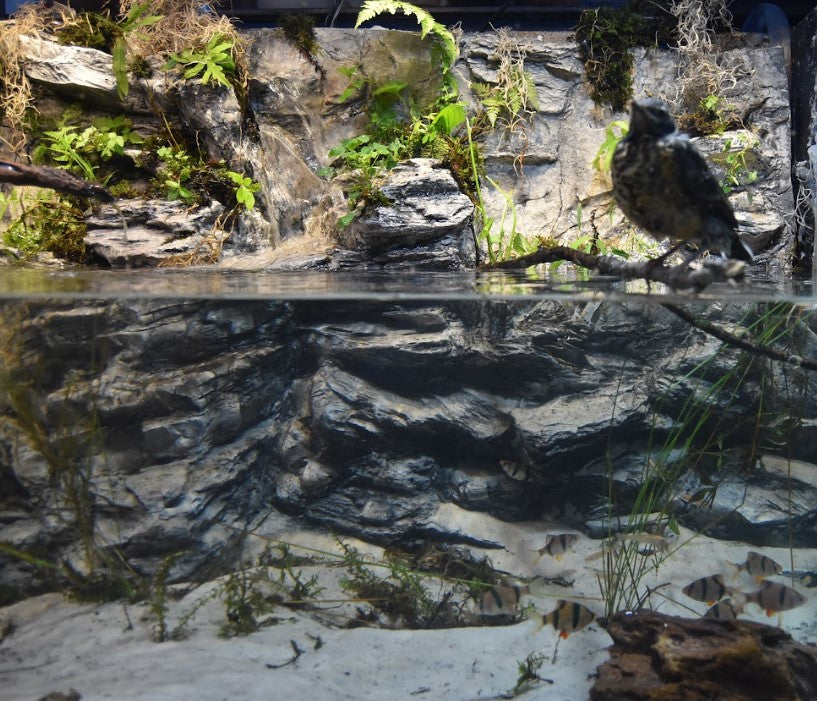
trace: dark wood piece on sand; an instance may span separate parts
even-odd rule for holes
[[[735,701],[810,701],[817,698],[817,649],[794,641],[788,633],[772,626],[741,620],[723,622],[707,619],[688,619],[647,611],[619,612],[604,626],[614,640],[609,661],[598,667],[597,679],[590,693],[591,701],[653,701],[659,699],[676,699],[686,701],[708,701],[712,699]]]

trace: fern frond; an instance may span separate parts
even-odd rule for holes
[[[452,33],[443,25],[435,20],[429,12],[408,2],[400,0],[367,0],[363,4],[356,20],[355,28],[383,13],[395,14],[400,13],[414,17],[420,26],[421,39],[430,34],[441,49],[441,58],[446,71],[452,67],[459,54],[457,43]]]

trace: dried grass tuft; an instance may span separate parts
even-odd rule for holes
[[[677,51],[680,57],[679,68],[679,78],[676,95],[672,101],[686,111],[694,112],[702,100],[710,95],[722,96],[726,90],[734,88],[744,73],[742,66],[728,65],[728,59],[712,47],[717,30],[732,30],[732,16],[728,9],[728,0],[673,0],[669,10],[677,18]]]
[[[128,36],[128,46],[134,54],[145,56],[175,54],[186,48],[202,46],[217,33],[232,39],[237,54],[243,52],[244,42],[233,24],[227,17],[214,15],[203,11],[200,6],[187,0],[153,0],[150,4],[150,14],[164,16],[160,22],[140,30],[133,36]],[[139,4],[141,0],[121,0],[121,17],[126,16],[133,6]]]

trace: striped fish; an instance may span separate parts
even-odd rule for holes
[[[790,610],[801,605],[807,601],[805,597],[794,589],[785,585],[776,582],[764,581],[757,592],[753,592],[749,594],[745,594],[746,600],[757,604],[766,611],[767,616],[770,616],[777,612]]]
[[[710,607],[702,617],[705,618],[723,621],[729,621],[736,620],[737,616],[741,613],[742,608],[734,605],[731,599],[725,599]]]
[[[781,573],[783,568],[780,564],[768,557],[753,551],[749,551],[745,562],[741,563],[734,563],[738,571],[744,571],[760,580],[768,576],[776,575]]]
[[[517,612],[517,605],[522,596],[526,595],[530,592],[530,588],[526,585],[499,584],[493,587],[483,595],[480,605],[480,610],[483,616],[510,615],[515,615]]]
[[[546,540],[546,544],[537,551],[541,557],[547,554],[552,556],[559,560],[561,560],[564,553],[571,549],[579,539],[578,535],[563,533],[556,535],[549,535]]]
[[[722,575],[717,574],[695,580],[682,589],[683,593],[694,600],[705,602],[709,605],[711,605],[723,598],[726,594],[728,590],[724,583]]]
[[[546,625],[551,625],[559,632],[559,636],[566,639],[571,632],[582,629],[591,623],[595,618],[595,614],[590,610],[581,604],[565,600],[558,600],[556,609],[547,614],[537,617],[536,633]]]

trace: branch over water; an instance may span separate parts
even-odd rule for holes
[[[613,256],[595,255],[564,246],[543,246],[533,253],[510,260],[484,265],[482,269],[522,269],[534,265],[559,261],[567,261],[581,267],[626,280],[635,279],[664,283],[673,289],[693,289],[699,292],[712,283],[738,280],[742,278],[745,266],[735,261],[704,261],[700,267],[690,267],[687,262],[674,266],[665,266],[662,259],[632,262]],[[694,316],[684,308],[670,303],[661,303],[663,307],[694,327],[733,347],[791,365],[817,371],[817,360],[778,350],[766,345],[759,345],[731,333],[717,325]]]

